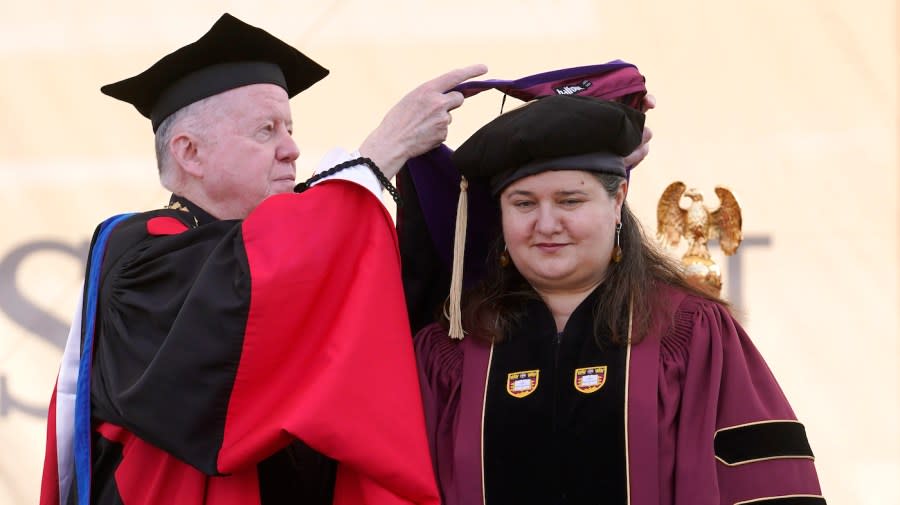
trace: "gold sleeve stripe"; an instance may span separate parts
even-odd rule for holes
[[[820,495],[812,495],[799,494],[795,495],[788,495],[765,497],[742,501],[733,503],[735,505],[827,505],[824,497]]]

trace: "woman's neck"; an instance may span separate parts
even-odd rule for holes
[[[585,289],[573,291],[569,290],[565,291],[548,291],[535,288],[550,310],[556,324],[556,328],[559,333],[563,331],[571,315],[575,310],[599,284],[599,282]]]

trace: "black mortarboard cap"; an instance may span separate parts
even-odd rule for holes
[[[549,170],[574,169],[627,176],[623,159],[641,144],[645,114],[624,104],[591,97],[567,95],[555,95],[536,100],[499,116],[478,130],[453,153],[452,162],[467,179],[487,181],[494,196],[515,180]]]
[[[143,72],[130,78],[101,87],[101,91],[107,95],[132,104],[144,116],[150,119],[154,133],[164,119],[183,107],[207,97],[235,88],[252,84],[266,83],[279,85],[292,97],[326,76],[328,71],[293,47],[261,29],[248,24],[226,13],[201,38],[167,55]]]

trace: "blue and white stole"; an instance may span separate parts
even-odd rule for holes
[[[90,385],[98,295],[102,262],[110,234],[116,225],[133,214],[129,213],[111,217],[101,224],[96,238],[89,254],[88,272],[68,336],[62,359],[57,383],[56,418],[56,438],[60,501],[66,503],[74,478],[79,505],[89,505],[91,484],[91,432]]]

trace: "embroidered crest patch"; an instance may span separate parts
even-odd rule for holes
[[[524,371],[509,373],[507,381],[507,392],[512,396],[518,398],[522,398],[530,394],[535,391],[538,385],[539,377],[539,370]]]
[[[607,366],[603,366],[598,366],[576,369],[574,373],[574,383],[575,389],[582,393],[589,394],[601,389],[605,383],[607,370]]]

